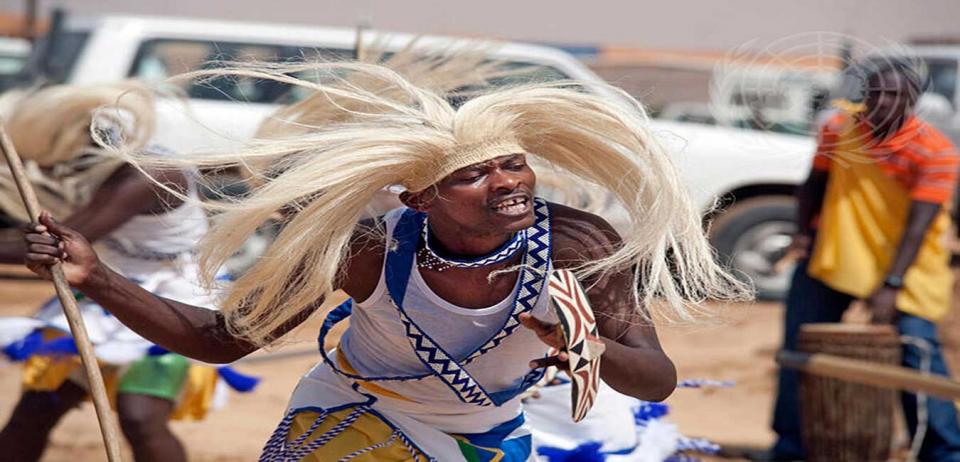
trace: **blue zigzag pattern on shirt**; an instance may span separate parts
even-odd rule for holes
[[[467,371],[463,369],[440,347],[436,344],[416,326],[402,310],[398,310],[401,320],[405,327],[407,336],[419,358],[434,371],[437,376],[449,387],[454,391],[460,401],[481,406],[488,406],[492,404],[486,392]]]
[[[550,254],[549,212],[545,200],[535,199],[535,224],[528,229],[528,248],[521,261],[521,281],[515,299],[513,311],[502,329],[475,351],[468,356],[463,365],[491,350],[497,346],[520,326],[519,315],[533,309],[544,287]],[[434,372],[457,396],[461,402],[482,406],[499,405],[521,392],[535,382],[542,374],[542,370],[533,369],[523,377],[520,387],[513,393],[491,395],[449,354],[445,351],[410,319],[400,305],[396,304],[401,321],[405,327],[407,336],[418,358]]]
[[[478,349],[466,358],[463,364],[468,364],[497,346],[520,326],[519,317],[522,313],[531,311],[536,305],[545,283],[551,249],[550,234],[549,212],[546,202],[540,199],[535,199],[535,223],[528,231],[528,251],[521,263],[523,269],[513,312],[504,327]],[[525,268],[528,263],[530,268]]]

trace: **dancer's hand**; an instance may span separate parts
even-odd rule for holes
[[[524,327],[533,331],[541,341],[559,352],[558,354],[545,358],[534,359],[530,363],[530,368],[543,368],[551,366],[555,366],[559,369],[565,371],[569,371],[569,366],[568,361],[569,357],[565,350],[565,344],[561,327],[557,324],[552,324],[544,322],[534,317],[528,313],[522,313],[519,318],[521,323]]]
[[[896,305],[898,290],[890,287],[883,286],[878,289],[865,301],[868,309],[870,310],[872,317],[871,322],[875,324],[892,324],[896,322],[899,315]]]
[[[99,265],[99,259],[88,241],[79,232],[58,223],[47,212],[42,212],[40,218],[40,224],[31,224],[24,228],[24,239],[27,250],[25,258],[25,263],[28,268],[42,278],[48,280],[52,279],[49,267],[59,262],[63,263],[63,269],[68,283],[72,286],[80,286],[89,280]]]

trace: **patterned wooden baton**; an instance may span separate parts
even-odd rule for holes
[[[600,383],[600,359],[605,347],[598,334],[597,324],[585,292],[571,271],[561,269],[553,272],[549,279],[549,289],[554,308],[559,318],[565,342],[565,349],[568,355],[569,371],[572,381],[572,417],[575,422],[582,420],[594,404]]]

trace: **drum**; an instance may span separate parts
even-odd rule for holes
[[[891,389],[884,389],[803,373],[800,380],[800,396],[803,439],[809,461],[837,462],[887,461],[890,451],[894,428],[893,424],[897,392]],[[826,323],[802,325],[798,338],[798,350],[808,353],[823,353],[894,365],[899,365],[901,348],[898,335],[892,326]]]

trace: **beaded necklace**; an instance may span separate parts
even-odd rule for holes
[[[519,250],[526,247],[527,241],[527,231],[523,230],[516,233],[498,249],[487,255],[469,259],[459,259],[441,256],[431,246],[428,220],[424,219],[422,231],[423,247],[419,252],[418,266],[441,272],[450,268],[478,268],[493,265],[508,260],[517,254]]]

